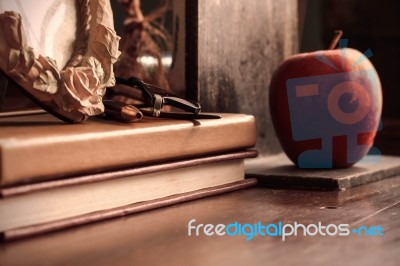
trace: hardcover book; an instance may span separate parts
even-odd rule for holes
[[[257,156],[257,152],[252,150],[243,151],[176,161],[135,168],[67,178],[9,187],[1,188],[0,211],[0,235],[3,240],[16,239],[69,227],[79,225],[161,207],[245,188],[256,184],[256,179],[244,179],[245,174],[244,159]]]
[[[126,123],[116,122],[95,118],[91,119],[84,124],[66,124],[48,114],[15,115],[7,114],[1,114],[0,119],[0,186],[9,186],[77,175],[98,173],[128,167],[152,164],[186,158],[190,158],[245,149],[254,146],[256,142],[255,120],[253,116],[241,114],[221,114],[222,119],[198,120],[191,121],[147,118],[134,123]]]

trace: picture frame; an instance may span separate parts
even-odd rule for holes
[[[5,40],[0,43],[0,68],[10,79],[18,84],[26,95],[42,108],[66,122],[83,122],[87,117],[102,113],[104,109],[102,98],[105,93],[106,88],[115,84],[113,65],[119,57],[118,45],[119,39],[114,30],[112,12],[109,0],[70,0],[64,1],[34,0],[23,0],[10,1],[2,0],[0,4],[0,39]],[[57,40],[60,45],[51,55],[46,54],[49,50],[47,46],[39,44],[45,40],[51,42]],[[55,18],[60,9],[64,9],[64,14],[53,22],[31,14],[50,14],[50,19]],[[34,33],[36,28],[47,33],[37,37]],[[46,30],[51,28],[58,22],[61,27],[52,31]],[[29,12],[29,16],[24,15],[24,11]],[[39,46],[34,44],[35,37]]]

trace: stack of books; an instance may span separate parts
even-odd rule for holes
[[[135,123],[127,124],[94,118],[83,124],[65,124],[48,114],[33,112],[0,114],[0,232],[2,240],[16,239],[138,212],[236,190],[251,186],[257,182],[253,179],[245,179],[244,159],[258,156],[257,152],[249,149],[255,145],[256,139],[255,121],[253,116],[238,114],[221,114],[222,119],[184,121],[176,120],[147,118]]]

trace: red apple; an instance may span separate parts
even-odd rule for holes
[[[287,59],[275,70],[270,85],[270,103],[271,115],[275,130],[283,149],[290,159],[298,166],[302,168],[334,168],[350,166],[364,157],[371,147],[379,125],[382,107],[382,95],[380,82],[377,74],[371,62],[357,50],[346,48],[341,49],[329,50],[298,54]]]

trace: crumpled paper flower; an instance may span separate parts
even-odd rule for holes
[[[98,60],[92,57],[86,59],[86,63],[79,67],[69,67],[62,71],[62,76],[63,84],[61,90],[61,96],[58,103],[63,107],[63,109],[68,111],[76,109],[83,113],[91,116],[99,114],[104,111],[104,107],[102,103],[102,97],[106,91],[102,86],[101,80],[104,73]]]
[[[100,58],[100,62],[103,67],[104,65],[104,72],[108,73],[108,76],[104,76],[103,80],[104,86],[110,87],[115,85],[115,79],[113,69],[113,65],[118,59],[121,53],[118,49],[118,45],[120,37],[116,35],[115,31],[99,23],[94,31],[95,35],[92,42],[89,45],[89,50],[88,54],[96,58]]]

